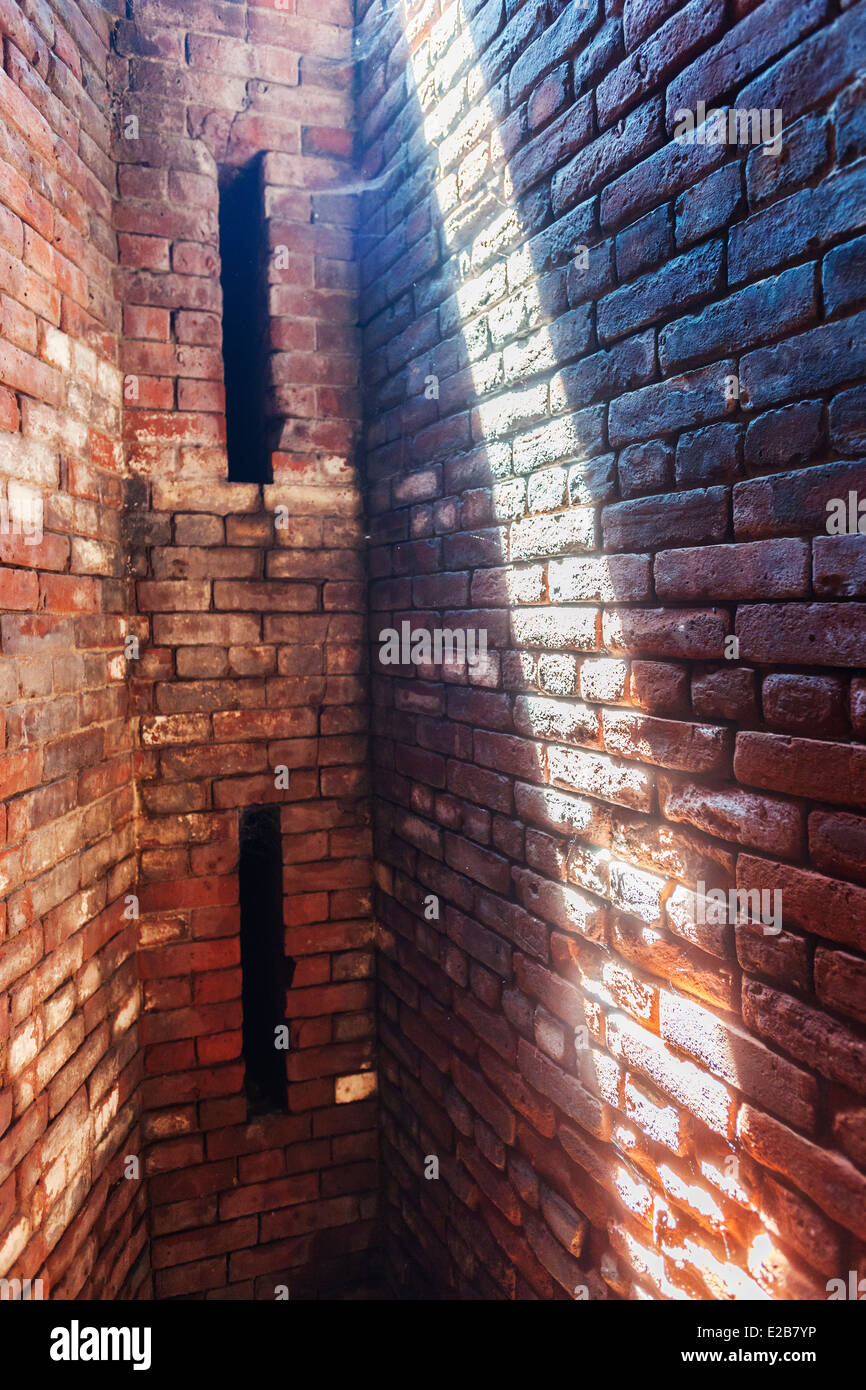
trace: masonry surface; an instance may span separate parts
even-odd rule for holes
[[[829,1280],[866,1276],[866,669],[866,392],[866,5],[824,0],[422,0],[418,3],[280,0],[0,0],[0,1279],[40,1279],[53,1300],[387,1296],[472,1299],[826,1299]],[[282,847],[286,1110],[253,1105],[243,1054],[239,821],[252,806],[278,806]],[[226,443],[219,195],[244,170],[260,238],[258,324],[270,482],[239,482]],[[741,143],[677,138],[678,121],[701,104],[746,116]],[[482,659],[429,655],[418,633],[483,633]],[[762,112],[780,121],[781,149],[745,137]],[[407,630],[416,659],[388,661],[382,634]],[[753,892],[750,913],[708,906],[715,890]]]

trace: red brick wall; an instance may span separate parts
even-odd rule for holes
[[[366,1271],[374,1235],[376,1149],[373,998],[361,498],[353,458],[359,411],[354,249],[355,201],[337,190],[351,182],[350,8],[298,0],[297,13],[260,4],[142,4],[118,31],[115,88],[119,122],[138,117],[137,139],[118,138],[120,290],[124,306],[123,369],[137,392],[124,414],[132,569],[136,579],[141,655],[134,681],[141,739],[136,768],[140,801],[143,1090],[156,1296],[270,1297],[285,1283],[293,1296],[350,1283]],[[263,487],[226,481],[217,164],[242,165],[262,152],[261,195],[272,258],[260,270],[269,287],[269,316],[259,328],[269,350],[268,406],[273,426],[274,484]],[[250,1118],[243,1082],[237,826],[241,807],[263,803],[282,805],[285,949],[297,966],[287,998],[289,1114]],[[290,769],[288,790],[276,786],[275,768]]]
[[[394,12],[373,3],[362,18],[358,117],[370,190],[362,201],[362,282],[373,659],[379,633],[393,626],[486,628],[493,654],[483,667],[379,666],[374,683],[377,911],[384,927],[379,1000],[387,1241],[400,1282],[487,1298],[826,1298],[826,1280],[863,1266],[866,1231],[864,748],[864,537],[827,535],[826,502],[865,487],[862,337],[864,128],[855,77],[863,65],[865,7],[792,2],[659,4],[425,0]],[[783,111],[784,153],[673,142],[675,112],[700,100]],[[783,931],[697,920],[697,883],[782,891]]]
[[[354,244],[357,205],[351,194],[351,12],[346,4],[249,5],[136,3],[115,22],[91,3],[3,4],[4,66],[0,228],[3,260],[0,471],[4,486],[30,483],[44,496],[45,540],[34,548],[15,535],[0,536],[3,833],[3,904],[0,975],[0,1276],[42,1277],[51,1296],[270,1297],[284,1283],[293,1297],[351,1283],[369,1270],[374,1237],[376,1139],[362,509],[353,456],[359,416]],[[226,481],[217,169],[260,157],[260,217],[271,253],[260,266],[266,309],[258,328],[267,352],[274,482],[264,488]],[[285,952],[296,964],[286,1010],[288,1114],[250,1118],[243,1080],[237,826],[243,806],[282,804]],[[276,787],[277,767],[290,768],[289,790]],[[153,1280],[141,1251],[148,1234]]]
[[[18,4],[0,2],[0,382],[0,487],[4,500],[0,537],[0,836],[0,1275],[42,1280],[44,1298],[135,1296],[146,1276],[143,1180],[124,1177],[125,1155],[141,1154],[136,929],[124,901],[135,885],[131,735],[123,648],[128,602],[121,531],[119,309],[113,293],[112,199],[115,188],[108,106],[109,19],[105,8],[89,3]],[[7,513],[5,500],[23,485],[41,497],[42,541],[28,517]]]
[[[492,0],[360,8],[356,32],[346,0],[120,2],[0,0],[0,693],[0,828],[0,1277],[41,1278],[50,1297],[269,1298],[334,1292],[377,1269],[377,1128],[384,1138],[384,1234],[395,1289],[490,1298],[825,1298],[827,1279],[865,1270],[864,885],[863,537],[828,532],[827,502],[864,488],[862,276],[864,1],[669,4]],[[261,324],[275,482],[264,487],[227,481],[217,172],[260,156],[268,302]],[[238,877],[239,813],[263,802],[281,805],[285,951],[297,967],[286,997],[288,1114],[251,1117],[243,1082]],[[784,153],[672,142],[676,110],[701,100],[783,111]],[[383,665],[379,634],[402,626],[484,629],[491,651],[482,665]],[[697,884],[782,891],[783,931],[698,918]],[[41,499],[44,538],[26,545],[20,486]],[[375,776],[377,933],[371,916],[370,768]],[[374,742],[367,750],[367,611],[374,659]],[[363,364],[366,479],[356,468]],[[351,162],[357,118],[362,175]]]

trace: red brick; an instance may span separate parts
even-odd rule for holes
[[[737,613],[736,633],[740,641],[740,654],[743,659],[771,663],[795,662],[805,664],[840,666],[857,666],[861,664],[864,638],[866,634],[866,605],[821,603],[817,604],[764,605],[743,606]]]
[[[798,857],[803,847],[804,831],[804,817],[801,809],[780,798],[763,797],[732,786],[720,788],[661,776],[658,781],[659,799],[662,814],[669,820],[688,823],[709,834],[793,859]]]
[[[816,811],[811,814],[808,821],[810,854],[816,867],[830,875],[853,879],[859,882],[866,882],[866,819],[848,814]]]
[[[34,610],[38,603],[39,586],[36,575],[28,571],[5,569],[0,569],[0,606],[7,609]]]
[[[738,1135],[749,1153],[760,1162],[790,1179],[828,1215],[863,1238],[866,1234],[866,1178],[844,1158],[814,1143],[789,1129],[778,1121],[744,1104],[738,1119]]]
[[[754,732],[742,732],[737,735],[734,762],[735,777],[745,784],[841,804],[866,805],[866,751],[852,745]]]
[[[669,1043],[700,1061],[708,1070],[774,1113],[801,1129],[814,1130],[818,1088],[815,1079],[750,1036],[746,1030],[727,1020],[715,1016],[702,1005],[662,991],[660,1007],[660,1035]],[[753,987],[751,982],[746,982],[744,989]],[[755,985],[758,991],[765,986]]]
[[[688,600],[756,599],[805,597],[809,591],[809,549],[803,541],[770,540],[730,546],[723,545],[661,552],[654,561],[656,591],[660,597]]]
[[[628,758],[638,758],[647,763],[697,772],[718,773],[725,771],[730,763],[730,736],[721,728],[658,719],[628,712],[605,712],[603,716],[605,748],[613,754]]]
[[[825,1006],[850,1015],[861,1022],[866,1022],[866,995],[863,990],[866,979],[866,963],[860,958],[841,951],[831,951],[819,946],[815,954],[815,986],[818,997]]]

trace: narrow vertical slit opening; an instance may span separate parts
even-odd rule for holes
[[[222,339],[226,397],[226,425],[229,481],[264,483],[273,481],[265,420],[265,376],[267,309],[264,276],[264,226],[260,163],[258,159],[239,169],[221,168],[219,180],[219,227],[223,308]]]
[[[290,987],[295,963],[285,957],[283,931],[283,895],[280,817],[279,806],[255,806],[242,811],[239,830],[239,878],[243,1023],[243,1052],[246,1080],[246,1092],[251,1114],[274,1110],[287,1111],[286,1046],[285,990]]]

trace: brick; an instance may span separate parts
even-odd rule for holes
[[[522,612],[514,612],[511,616],[513,639],[516,645],[546,648],[596,651],[596,610],[592,608],[570,607],[561,608],[539,609]]]
[[[740,460],[742,445],[742,430],[740,426],[727,424],[716,424],[704,429],[681,435],[677,444],[675,469],[677,485],[684,487],[729,482],[741,473]]]
[[[609,1044],[615,1056],[642,1072],[666,1095],[670,1096],[714,1132],[726,1137],[730,1131],[734,1109],[733,1097],[725,1085],[688,1061],[679,1059],[660,1039],[642,1029],[637,1023],[623,1015],[609,1015],[608,1020]]]
[[[517,1046],[520,1070],[532,1086],[550,1099],[558,1109],[578,1123],[581,1128],[598,1137],[605,1138],[609,1130],[609,1123],[604,1107],[575,1080],[562,1071],[539,1051],[522,1039]]]
[[[862,195],[862,179],[856,169],[840,175],[837,179],[829,178],[816,189],[804,189],[763,212],[759,212],[732,231],[729,244],[730,274],[734,284],[756,273],[773,269],[802,250],[825,244],[844,232],[862,229],[863,223],[857,204]],[[808,242],[800,228],[801,219],[806,219],[811,229]],[[831,307],[834,311],[839,305],[833,303],[831,295]]]
[[[516,49],[515,59],[508,72],[509,93],[512,104],[519,103],[536,84],[538,80],[564,56],[578,46],[582,38],[595,23],[598,13],[598,6],[592,0],[580,11],[565,10],[560,14],[555,22],[545,28],[541,34],[525,47],[521,45]]]
[[[552,560],[548,567],[548,589],[551,600],[556,603],[575,601],[633,602],[651,598],[651,572],[649,555],[613,555],[608,557],[592,556]]]
[[[610,440],[613,445],[623,445],[651,436],[671,434],[682,428],[694,427],[723,417],[727,410],[725,378],[736,374],[734,363],[726,360],[692,373],[626,393],[613,402],[610,409]]]
[[[600,399],[607,399],[623,391],[632,389],[648,381],[654,373],[655,359],[655,344],[653,333],[643,333],[627,339],[608,350],[591,354],[572,367],[564,366],[551,381],[551,408],[554,412],[589,405]]]
[[[785,131],[784,142],[786,157],[784,162],[764,157],[759,149],[752,152],[746,163],[746,183],[751,207],[756,208],[782,197],[809,184],[829,160],[829,122],[824,116],[810,116],[796,122]]]
[[[765,678],[762,688],[762,703],[766,721],[775,728],[798,734],[822,733],[829,735],[844,733],[847,723],[845,708],[845,687],[838,678],[777,673]]]
[[[747,980],[743,983],[743,1016],[746,1023],[778,1046],[782,1045],[798,1060],[811,1062],[821,1074],[861,1092],[866,1088],[863,1076],[862,1056],[866,1043],[854,1032],[831,1016],[765,984]]]
[[[694,109],[697,99],[703,99],[708,107],[719,97],[740,87],[744,80],[767,65],[772,59],[814,29],[826,15],[822,0],[804,4],[794,0],[771,0],[770,4],[748,14],[728,30],[721,39],[675,77],[667,90],[667,124],[671,126],[678,108]]]
[[[737,539],[750,539],[776,535],[790,535],[791,531],[825,532],[828,514],[827,503],[834,497],[846,498],[849,490],[857,490],[866,478],[866,469],[857,463],[839,463],[806,468],[765,478],[757,478],[735,484],[733,491],[733,514],[734,532]]]
[[[598,85],[599,122],[605,126],[612,121],[638,97],[661,83],[696,51],[702,48],[723,27],[724,17],[722,6],[709,0],[693,0],[668,19]]]
[[[608,752],[629,758],[638,758],[643,762],[699,772],[722,772],[729,766],[731,745],[728,732],[721,728],[660,719],[624,711],[603,711],[604,744]]]
[[[866,596],[866,550],[862,537],[858,536],[816,537],[813,548],[813,581],[816,594],[835,598],[861,597]]]
[[[483,1116],[505,1143],[513,1144],[515,1136],[515,1122],[513,1113],[505,1103],[500,1100],[481,1077],[463,1064],[459,1059],[455,1057],[452,1067],[452,1074],[455,1084],[477,1112]]]
[[[194,613],[168,616],[158,615],[154,620],[154,639],[161,645],[171,646],[190,645],[240,645],[246,642],[258,643],[260,635],[259,618],[251,616],[230,614],[203,614]]]
[[[658,149],[647,158],[627,169],[603,189],[600,205],[600,221],[604,229],[613,229],[635,219],[652,208],[676,196],[698,182],[725,161],[723,147],[706,144],[690,147],[687,160],[682,159],[683,147],[673,141]]]
[[[738,103],[747,108],[771,105],[782,107],[788,122],[834,93],[861,69],[865,38],[862,14],[854,7],[839,18],[797,46],[738,93]],[[805,73],[810,74],[808,95],[802,86]]]
[[[681,542],[709,542],[721,540],[727,529],[727,497],[724,489],[696,489],[682,494],[633,499],[606,507],[601,515],[605,549],[629,551],[648,549],[654,546],[676,545]]]
[[[318,590],[312,585],[277,583],[259,583],[216,580],[214,587],[214,601],[217,608],[223,611],[252,610],[276,612],[287,612],[291,611],[312,612],[318,608]]]
[[[552,883],[525,870],[515,871],[515,880],[518,896],[525,909],[538,915],[541,919],[559,927],[563,930],[585,936],[589,939],[600,939],[603,934],[605,916],[604,911],[593,899],[570,887]]]
[[[565,743],[595,742],[598,737],[598,717],[595,711],[580,702],[559,699],[549,700],[536,697],[517,696],[514,709],[514,722],[518,731],[536,738],[546,738]],[[510,801],[508,806],[499,809],[510,809]]]
[[[746,605],[737,610],[736,632],[740,642],[740,654],[743,659],[770,662],[798,661],[802,663],[839,666],[857,666],[861,664],[863,639],[866,632],[866,605],[821,603],[811,604]]]
[[[629,1077],[625,1085],[625,1108],[629,1121],[654,1142],[662,1145],[678,1154],[684,1153],[687,1145],[687,1123],[674,1106],[661,1103],[656,1093]]]
[[[831,439],[840,452],[848,454],[858,454],[866,452],[866,420],[864,420],[864,406],[866,406],[866,394],[860,386],[841,393],[835,397],[830,406],[829,420]]]
[[[866,872],[862,852],[866,842],[866,819],[849,814],[815,811],[808,817],[808,831],[810,855],[814,864],[829,875],[852,879],[858,882],[866,882]]]
[[[813,1205],[798,1194],[767,1176],[761,1185],[760,1218],[763,1224],[789,1244],[810,1263],[814,1264],[824,1272],[833,1274],[839,1267],[840,1246],[838,1233],[831,1223],[827,1221]]]
[[[664,931],[616,912],[612,918],[613,932],[611,939],[618,953],[634,965],[666,980],[687,984],[688,993],[726,1010],[735,1003],[735,988],[730,967],[716,968],[715,963],[683,946]],[[674,920],[670,909],[667,924],[675,928],[682,925]],[[673,897],[667,901],[673,906]]]
[[[39,585],[36,575],[32,572],[10,569],[0,569],[0,604],[4,609],[33,610],[38,605]]]
[[[643,104],[582,149],[569,163],[555,173],[551,184],[554,215],[559,215],[588,193],[602,186],[628,166],[631,160],[649,151],[658,141],[661,123],[661,102],[656,98]],[[647,209],[644,205],[638,205],[633,212],[634,218]],[[619,221],[630,221],[627,208]],[[578,204],[577,211],[586,204]]]
[[[845,86],[831,107],[831,119],[836,139],[840,163],[846,164],[863,152],[864,134],[862,110],[859,98],[862,92],[862,79],[857,79]]]
[[[701,1062],[709,1071],[769,1110],[801,1129],[814,1129],[818,1086],[814,1078],[751,1037],[743,1027],[714,1016],[706,1007],[663,991],[660,995],[660,1032],[663,1039]]]
[[[715,170],[699,183],[681,194],[675,201],[676,231],[676,243],[678,247],[688,246],[718,231],[727,225],[738,210],[742,194],[742,180],[741,167],[737,161]]]
[[[672,480],[674,452],[670,445],[655,440],[648,443],[631,444],[618,455],[617,464],[621,496],[628,498],[649,493],[655,494],[664,493],[668,488]]]
[[[617,290],[599,302],[597,309],[598,334],[601,340],[605,342],[654,322],[675,307],[684,307],[717,291],[721,282],[723,248],[721,242],[710,242],[667,262],[661,269]],[[676,360],[662,360],[666,371],[677,364]],[[689,352],[680,352],[679,363],[688,361]],[[666,329],[660,334],[660,342],[667,342]],[[709,315],[707,310],[700,318],[704,319]],[[691,355],[701,357],[699,352]]]
[[[826,877],[815,872],[741,854],[737,866],[737,887],[778,891],[782,893],[786,925],[796,926],[844,945],[861,948],[864,933],[862,914],[865,890],[845,881]]]
[[[804,819],[801,809],[779,798],[760,796],[735,787],[716,788],[698,783],[676,780],[663,776],[658,781],[660,809],[666,818],[676,822],[685,822],[706,833],[741,844],[794,859],[801,853],[804,835]]]
[[[778,598],[806,597],[809,589],[809,548],[803,541],[768,540],[736,545],[719,545],[664,551],[656,555],[654,563],[655,586],[658,597],[684,600]],[[746,650],[740,652],[745,659],[752,659]]]
[[[515,195],[520,195],[541,178],[550,175],[551,171],[586,143],[592,131],[592,103],[590,97],[585,97],[573,105],[551,124],[534,140],[525,145],[512,158],[509,164],[509,176]]]
[[[580,1256],[588,1231],[588,1223],[582,1215],[560,1197],[553,1189],[542,1187],[540,1199],[541,1211],[550,1229],[556,1238],[571,1255]]]
[[[552,747],[548,751],[548,762],[550,781],[555,786],[562,786],[568,791],[588,794],[616,804],[646,811],[650,809],[652,802],[652,780],[642,769],[621,764],[604,756],[577,750]]]
[[[687,671],[682,667],[671,663],[636,660],[630,665],[629,692],[633,702],[650,714],[665,715],[678,715],[687,712],[689,695]]]
[[[862,374],[865,349],[861,347],[866,314],[862,313],[851,318],[820,326],[776,346],[758,349],[742,358],[740,370],[740,391],[752,409],[809,395],[844,384]]]
[[[745,462],[750,469],[761,471],[794,467],[810,461],[820,450],[822,441],[822,405],[817,400],[799,403],[760,415],[749,423],[745,434],[743,454]]]
[[[729,625],[727,615],[711,609],[691,609],[669,610],[657,609],[634,609],[606,610],[603,619],[603,637],[605,648],[610,652],[661,658],[709,658],[722,656]]]
[[[763,343],[807,326],[817,315],[817,303],[814,267],[807,265],[789,270],[731,294],[723,301],[686,318],[680,319],[662,329],[659,335],[659,359],[664,373],[675,372],[710,359],[758,347]],[[679,297],[678,304],[686,304],[686,297]]]
[[[748,784],[841,804],[861,805],[860,783],[863,773],[863,756],[858,746],[772,734],[745,732],[737,734],[734,768],[737,778]]]
[[[446,915],[446,931],[451,940],[496,973],[507,979],[510,972],[510,949],[492,933],[455,910],[449,909]]]
[[[823,1004],[836,1011],[848,1014],[862,1023],[866,1020],[866,1008],[864,1004],[864,976],[866,965],[861,958],[842,951],[831,951],[819,946],[815,954],[815,986],[817,995]]]

